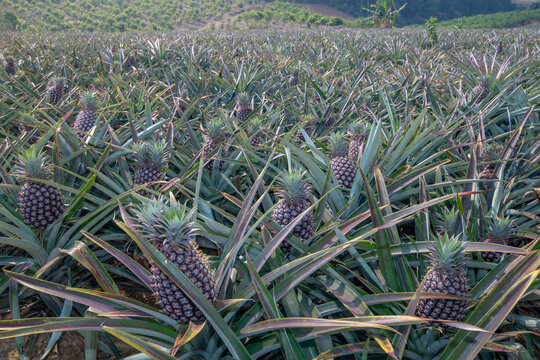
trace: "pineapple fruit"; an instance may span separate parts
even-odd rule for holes
[[[257,148],[255,147],[260,147],[264,142],[263,137],[262,139],[261,135],[263,124],[263,120],[259,117],[254,117],[249,123],[247,129],[247,133],[250,138],[250,143],[252,147]]]
[[[57,220],[64,211],[64,204],[62,196],[58,188],[54,186],[35,181],[32,179],[50,180],[52,176],[51,166],[44,152],[37,152],[33,147],[25,152],[19,157],[15,172],[20,181],[23,185],[18,197],[19,211],[25,223],[31,227],[37,229],[44,229]]]
[[[325,129],[328,129],[332,127],[336,122],[336,118],[334,116],[330,116],[326,118],[323,125]]]
[[[450,238],[446,234],[439,237],[432,244],[428,255],[430,262],[430,267],[423,281],[422,292],[429,292],[464,297],[469,296],[469,290],[467,282],[465,266],[467,262],[462,241],[457,237]],[[432,299],[420,299],[418,303],[417,310],[418,315],[424,318],[440,320],[461,321],[464,319],[466,310],[466,300],[442,299]],[[433,322],[429,325],[437,327],[444,328],[447,327],[441,323]]]
[[[22,120],[18,123],[18,127],[20,132],[22,136],[26,136],[29,135],[26,140],[25,140],[28,145],[34,145],[39,139],[41,135],[40,131],[34,126],[28,125],[24,123],[23,124],[24,119],[20,119]]]
[[[350,136],[351,140],[349,144],[348,153],[348,157],[354,161],[357,161],[359,156],[360,150],[367,138],[369,134],[370,128],[370,124],[363,122],[355,122],[350,125],[348,132]]]
[[[12,76],[16,74],[16,70],[14,58],[12,57],[8,57],[5,62],[4,70],[8,75]]]
[[[473,106],[479,104],[489,95],[490,87],[490,80],[488,76],[483,76],[479,81],[476,86],[472,89],[467,98],[467,102],[470,103],[474,100]]]
[[[335,175],[340,186],[346,188],[351,188],[353,184],[357,169],[355,162],[348,157],[348,147],[343,135],[339,133],[335,133],[330,136],[329,142],[331,162],[331,167]]]
[[[169,149],[166,143],[162,142],[138,142],[133,147],[136,163],[134,177],[134,185],[145,185],[143,184],[153,183],[163,177],[169,160]],[[156,184],[150,184],[148,187],[155,190]],[[141,189],[140,194],[144,196],[148,193]]]
[[[272,218],[275,222],[282,226],[287,225],[308,208],[307,199],[310,193],[311,188],[305,177],[305,173],[299,170],[294,170],[284,174],[280,182],[280,190],[276,193],[280,199],[273,211]],[[308,212],[302,219],[292,230],[292,234],[305,241],[314,235],[314,230],[313,215]],[[279,245],[284,252],[290,252],[292,246],[285,240]]]
[[[174,99],[174,111],[173,116],[180,119],[187,108],[188,104],[187,99],[187,94],[186,92],[182,92],[181,96]]]
[[[251,113],[253,110],[251,106],[251,103],[250,98],[248,94],[244,92],[240,93],[238,98],[236,110],[236,116],[240,121],[244,121]]]
[[[299,81],[299,74],[296,70],[289,78],[289,83],[291,86],[295,86],[298,85]]]
[[[492,142],[487,144],[485,148],[483,159],[487,163],[483,167],[482,171],[479,175],[480,178],[492,179],[496,179],[495,170],[496,164],[492,163],[498,161],[502,157],[503,147],[500,143]]]
[[[197,229],[191,218],[191,213],[186,212],[186,207],[181,205],[173,198],[169,201],[165,201],[161,198],[156,200],[148,201],[137,209],[138,224],[145,234],[161,253],[173,264],[184,273],[212,304],[216,301],[217,289],[212,270],[204,253],[199,250],[195,240]],[[180,323],[185,324],[192,322],[199,325],[205,321],[205,316],[181,289],[156,265],[152,264],[150,271],[154,295],[163,312]]]
[[[74,124],[73,127],[76,131],[77,135],[82,138],[94,126],[98,116],[97,111],[97,103],[94,94],[90,92],[84,93],[81,98],[82,100],[82,109],[78,115]]]
[[[203,137],[203,143],[202,156],[206,157],[212,153],[216,148],[223,144],[226,138],[226,133],[223,122],[219,119],[215,119],[210,121],[207,127],[206,132]],[[207,169],[211,171],[213,167],[214,161],[210,161],[205,165]],[[225,151],[224,148],[221,152],[221,155],[224,157]],[[219,166],[220,168],[223,162],[219,162]]]
[[[306,131],[310,136],[315,125],[314,123],[315,123],[313,116],[309,115],[303,115],[301,119],[301,123],[305,131]],[[301,146],[304,141],[305,143],[305,138],[302,132],[298,129],[294,137],[294,140],[297,145],[297,146]]]
[[[513,222],[507,217],[495,217],[488,219],[487,238],[482,242],[488,243],[492,243],[496,244],[507,245],[513,225]],[[502,254],[499,252],[494,252],[482,251],[481,256],[484,261],[491,262],[498,262]]]
[[[49,99],[49,103],[55,105],[57,104],[64,95],[64,80],[59,77],[55,77],[50,83],[47,91],[47,95]]]

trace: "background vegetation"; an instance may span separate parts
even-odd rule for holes
[[[84,0],[80,1],[68,0],[3,0],[0,16],[0,30],[22,30],[30,32],[57,31],[104,31],[108,32],[137,31],[164,31],[192,27],[199,28],[204,26],[206,22],[217,22],[247,12],[243,18],[252,21],[265,20],[290,22],[309,25],[326,25],[367,26],[363,20],[353,23],[304,10],[285,4],[274,1],[254,0],[153,0]],[[516,9],[516,5],[509,0],[409,0],[397,21],[397,25],[421,23],[432,16],[442,20],[471,15]],[[307,4],[321,4],[359,18],[371,16],[367,10],[376,0],[296,0],[288,3]],[[404,4],[405,0],[395,0],[393,6],[398,7]],[[255,8],[263,13],[252,12]]]

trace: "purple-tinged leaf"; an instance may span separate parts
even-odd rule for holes
[[[128,256],[116,248],[112,246],[106,242],[91,234],[85,231],[82,231],[82,234],[99,246],[105,250],[114,257],[131,271],[137,278],[143,282],[146,287],[151,290],[152,283],[150,279],[150,272]]]
[[[77,241],[71,249],[65,250],[61,249],[60,252],[68,254],[76,259],[79,263],[90,271],[98,283],[105,292],[109,292],[119,294],[119,290],[114,281],[103,265],[89,248],[84,243]]]

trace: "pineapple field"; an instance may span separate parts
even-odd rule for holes
[[[0,41],[0,326],[1,359],[167,360],[176,359],[343,359],[480,360],[540,359],[540,37],[537,29],[444,31],[394,30],[299,29],[170,34],[4,34]]]

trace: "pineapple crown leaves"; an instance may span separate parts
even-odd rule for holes
[[[503,150],[503,146],[500,144],[496,142],[491,142],[486,145],[484,149],[484,161],[494,161],[499,160],[502,154]]]
[[[346,157],[347,157],[348,151],[348,145],[345,138],[343,134],[339,133],[335,133],[330,135],[329,142],[330,154],[331,158]]]
[[[97,107],[97,101],[93,92],[87,92],[81,95],[81,101],[83,108],[88,110],[95,111]]]
[[[325,121],[322,119],[317,119],[310,114],[306,114],[301,116],[301,123],[304,127],[306,129],[311,129],[321,124],[321,123]]]
[[[60,88],[64,86],[65,81],[63,77],[59,77],[59,76],[51,79],[49,83],[49,86],[52,87]]]
[[[198,229],[192,220],[194,211],[187,211],[186,204],[182,205],[172,197],[168,200],[163,197],[146,201],[135,210],[135,214],[138,220],[138,226],[147,237],[154,239],[158,239],[158,241],[162,241],[164,245],[175,247],[182,246],[191,240],[197,234]]]
[[[277,193],[280,198],[286,203],[291,204],[297,204],[301,203],[306,200],[309,195],[311,191],[311,187],[308,182],[305,176],[305,172],[304,172],[299,169],[294,169],[284,174],[279,181],[280,189]]]
[[[504,243],[510,238],[510,234],[514,225],[514,221],[507,217],[502,216],[500,217],[493,216],[493,217],[488,218],[487,224],[488,226],[487,232],[488,238],[497,242]]]
[[[206,132],[208,136],[213,143],[218,143],[224,140],[226,136],[226,131],[222,120],[220,119],[213,119],[208,123],[207,127]]]
[[[452,234],[454,230],[454,227],[459,218],[459,211],[454,208],[449,209],[445,208],[439,213],[435,223],[436,227],[440,233],[445,234]]]
[[[348,132],[352,139],[357,140],[361,140],[367,137],[368,134],[371,128],[371,124],[363,121],[353,122],[349,127]]]
[[[428,257],[432,268],[440,270],[443,272],[448,274],[463,270],[466,264],[467,260],[463,243],[459,237],[449,237],[447,233],[437,238],[430,246],[430,251]]]
[[[241,92],[238,96],[238,107],[241,108],[250,108],[250,104],[251,100],[249,95],[245,92]]]
[[[23,178],[50,179],[52,172],[51,165],[47,156],[46,153],[41,151],[39,152],[33,147],[19,155],[17,166],[15,168],[15,173],[18,178]]]
[[[478,82],[477,84],[481,84],[484,87],[491,90],[491,89],[495,88],[496,82],[496,81],[491,75],[487,74],[479,77]]]
[[[262,129],[264,125],[264,122],[262,118],[258,116],[255,116],[257,117],[252,118],[247,127],[247,131],[249,135],[256,134],[254,133],[258,133],[263,130]]]
[[[170,149],[165,142],[139,142],[133,145],[132,149],[135,155],[136,162],[138,167],[155,167],[160,169],[164,169],[168,165]]]

